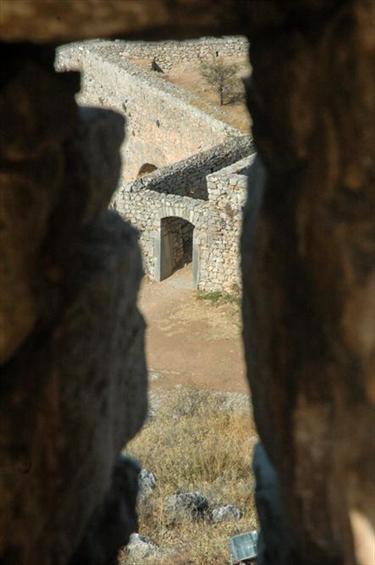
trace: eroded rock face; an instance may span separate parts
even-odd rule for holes
[[[353,528],[352,512],[358,512],[366,525],[361,531],[369,533],[374,526],[375,493],[370,478],[375,476],[374,440],[375,314],[374,210],[375,205],[373,148],[369,140],[374,137],[374,76],[375,42],[369,22],[375,9],[366,2],[332,3],[305,1],[289,7],[282,13],[276,2],[266,3],[253,13],[250,30],[253,77],[248,94],[254,125],[254,136],[263,165],[259,164],[250,193],[242,242],[244,285],[244,322],[248,369],[258,429],[267,451],[279,475],[284,502],[292,528],[296,563],[365,563],[353,547],[359,537]]]
[[[122,447],[140,429],[146,413],[146,370],[144,354],[144,323],[135,303],[142,271],[136,232],[107,207],[116,184],[120,166],[119,151],[124,129],[123,119],[110,111],[86,110],[80,116],[74,101],[74,93],[79,89],[79,74],[56,74],[53,69],[53,52],[48,48],[17,46],[5,48],[7,56],[0,98],[1,118],[8,143],[2,148],[1,163],[2,188],[1,237],[4,269],[0,281],[1,306],[0,315],[2,365],[0,383],[0,555],[6,564],[66,564],[83,537],[85,528],[92,515],[110,494],[114,464]],[[133,492],[128,492],[123,502],[130,517],[134,514],[136,479]],[[133,520],[124,518],[122,544],[134,528]]]

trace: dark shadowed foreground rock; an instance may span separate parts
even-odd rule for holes
[[[374,74],[375,68],[374,1],[306,2],[251,2],[250,32],[253,73],[248,93],[255,140],[260,158],[250,182],[242,244],[244,340],[256,422],[262,442],[278,476],[283,507],[291,528],[295,553],[294,562],[300,564],[349,564],[370,563],[373,557],[361,555],[361,549],[375,545],[375,445],[373,434],[375,427],[375,192],[374,188],[375,168],[373,145],[375,134]]]
[[[32,0],[2,0],[1,9],[0,36],[8,41],[19,41],[30,40],[42,42],[55,41],[67,41],[80,38],[103,36],[113,34],[123,34],[135,36],[160,37],[188,37],[211,34],[232,33],[244,32],[246,21],[244,17],[247,8],[248,0],[225,0],[141,0],[86,0],[82,1],[70,0]]]
[[[0,382],[0,556],[7,565],[65,565],[83,538],[87,539],[87,526],[104,520],[116,492],[120,490],[127,503],[109,514],[113,520],[108,529],[123,528],[121,544],[131,531],[137,485],[113,466],[122,447],[140,429],[146,413],[146,370],[144,354],[144,323],[135,303],[143,268],[135,231],[107,208],[120,168],[119,151],[124,129],[123,119],[109,111],[97,110],[78,112],[73,97],[79,86],[79,77],[77,73],[55,74],[53,67],[54,52],[47,48],[17,46],[3,47],[2,84],[0,95],[1,121],[8,141],[1,154],[2,195],[0,240],[4,267],[0,276],[0,347],[2,364]]]
[[[272,565],[276,563],[294,563],[293,550],[293,537],[288,529],[285,517],[285,510],[282,503],[280,493],[280,486],[277,474],[261,444],[257,444],[254,450],[253,463],[253,468],[256,481],[256,485],[255,498],[259,522],[260,532],[258,540],[257,565]]]
[[[102,504],[96,509],[87,526],[82,542],[68,565],[81,565],[85,563],[92,565],[116,565],[118,549],[128,543],[131,533],[137,529],[137,523],[135,508],[138,475],[139,469],[135,462],[128,458],[120,456],[113,469],[110,489],[107,493]]]

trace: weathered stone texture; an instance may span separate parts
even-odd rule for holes
[[[81,70],[83,75],[82,85],[78,100],[80,104],[110,108],[125,117],[127,134],[121,150],[124,166],[121,177],[126,181],[134,180],[144,163],[150,163],[160,168],[187,158],[201,151],[205,151],[230,137],[239,135],[238,131],[213,116],[197,108],[194,95],[149,72],[143,70],[130,62],[127,57],[128,42],[92,41],[63,46],[58,49],[56,65],[59,70]]]
[[[205,35],[246,32],[246,21],[245,16],[249,0],[236,0],[235,6],[232,0],[153,0],[87,0],[83,1],[69,0],[32,0],[3,0],[1,7],[0,36],[7,41],[13,41],[60,42],[93,37],[123,34],[128,36],[160,38],[185,37],[197,37]]]
[[[133,182],[122,184],[113,199],[112,205],[129,221],[138,228],[146,273],[155,279],[160,280],[160,267],[163,239],[167,235],[163,226],[163,218],[183,218],[194,226],[192,246],[193,250],[193,269],[196,264],[196,273],[195,284],[200,290],[211,291],[216,290],[229,292],[238,291],[240,284],[239,261],[239,241],[242,218],[242,208],[246,197],[247,173],[255,156],[240,159],[253,151],[252,140],[246,136],[241,136],[168,167],[163,168]]]
[[[375,42],[371,19],[374,15],[374,4],[360,1],[343,3],[313,2],[290,3],[283,13],[277,2],[269,2],[254,10],[250,29],[253,76],[249,91],[250,107],[254,122],[254,137],[267,174],[263,183],[260,167],[253,200],[249,199],[242,244],[245,295],[244,304],[245,344],[257,426],[267,450],[278,472],[292,531],[295,555],[287,563],[371,563],[359,558],[358,545],[375,544],[371,529],[375,523],[374,458],[375,297],[374,226],[375,197],[373,145],[375,120],[374,79]],[[357,531],[353,517],[360,515],[361,532]],[[254,211],[258,204],[259,214],[254,227]]]
[[[56,74],[53,68],[54,55],[50,48],[6,47],[6,61],[0,98],[1,120],[9,140],[1,154],[2,197],[0,233],[4,267],[0,281],[1,306],[0,313],[1,354],[0,435],[0,557],[6,564],[29,565],[66,564],[80,542],[89,519],[108,498],[113,487],[112,473],[118,454],[124,445],[141,427],[146,411],[146,372],[143,337],[145,325],[135,303],[142,272],[141,259],[135,231],[107,208],[118,179],[120,167],[119,149],[124,133],[123,118],[109,111],[84,109],[80,112],[73,99],[80,83],[78,73]],[[126,508],[109,527],[121,527],[123,544],[134,528],[135,492],[123,495],[118,502]]]
[[[179,41],[174,40],[153,42],[137,41],[122,41],[121,46],[124,57],[131,61],[135,60],[137,62],[141,59],[143,64],[148,63],[150,71],[154,60],[163,72],[168,72],[181,63],[197,65],[202,62],[211,62],[217,58],[237,57],[247,58],[248,54],[249,44],[246,37],[235,36],[231,37],[227,36],[225,37],[202,37],[198,39]]]

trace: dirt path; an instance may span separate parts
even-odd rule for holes
[[[228,391],[248,392],[246,381],[240,332],[239,313],[238,306],[231,304],[216,305],[206,300],[198,299],[196,291],[191,288],[192,275],[190,267],[185,267],[161,283],[144,280],[141,294],[140,305],[148,324],[146,348],[153,388],[168,387],[178,384],[192,385],[202,388],[209,388]]]

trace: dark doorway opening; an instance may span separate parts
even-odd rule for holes
[[[160,280],[163,280],[171,275],[177,270],[192,262],[193,260],[193,238],[194,226],[188,221],[178,217],[168,217],[161,220],[161,238],[160,261]]]

